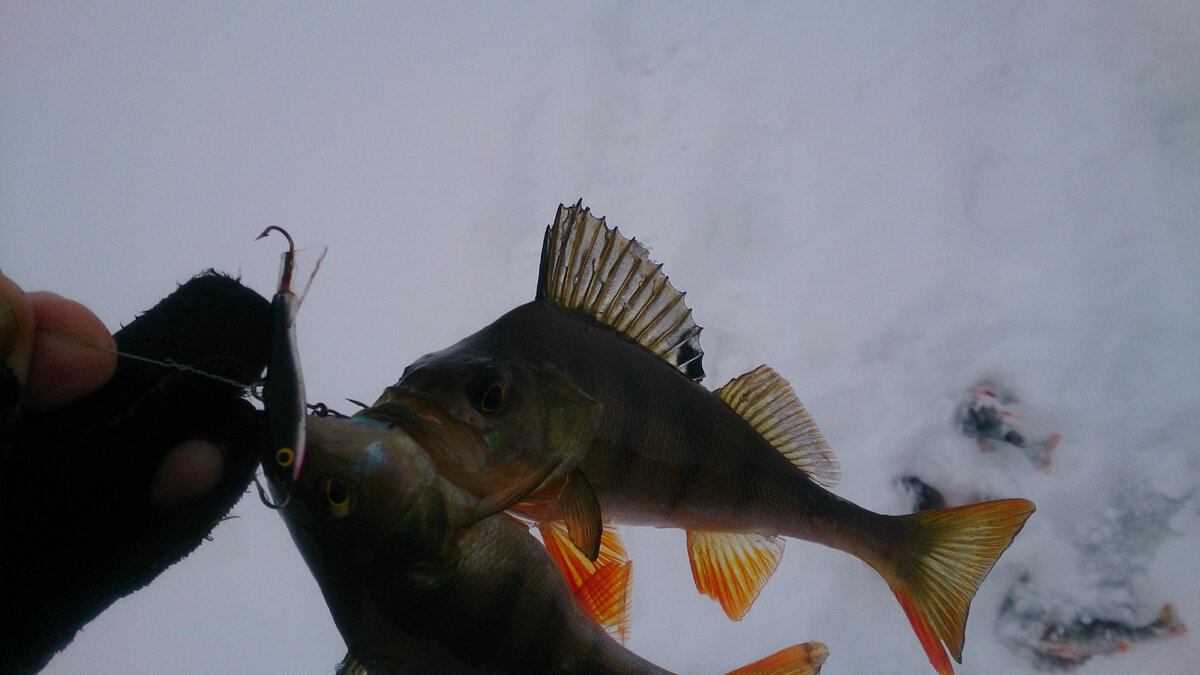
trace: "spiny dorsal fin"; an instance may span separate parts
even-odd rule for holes
[[[369,670],[356,658],[352,652],[348,652],[346,656],[338,666],[338,670],[336,671],[336,675],[370,675]]]
[[[698,337],[702,329],[693,322],[690,309],[684,303],[684,294],[673,287],[659,264],[651,262],[647,249],[635,239],[626,239],[616,228],[608,229],[603,218],[595,219],[579,200],[573,207],[560,206],[553,225],[547,228],[543,245],[536,299],[546,300],[562,308],[584,314],[617,330],[662,358],[696,383],[703,379],[702,354]]]
[[[774,572],[783,554],[784,544],[783,538],[752,533],[721,533],[688,531],[686,540],[694,581],[699,592],[717,600],[730,619],[740,621],[758,596],[763,586]]]
[[[714,393],[759,432],[768,442],[817,483],[827,487],[835,486],[840,478],[840,465],[823,436],[787,381],[765,364],[736,378]]]

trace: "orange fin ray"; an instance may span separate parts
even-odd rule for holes
[[[575,596],[597,622],[616,640],[623,645],[627,642],[630,634],[631,581],[632,563],[628,561],[603,566],[575,592]]]
[[[755,428],[758,433],[798,468],[820,485],[833,488],[840,479],[840,465],[824,437],[788,382],[768,366],[762,365],[752,371],[735,378],[713,393]]]
[[[739,621],[745,615],[778,565],[784,551],[784,540],[780,537],[746,533],[689,532],[687,534],[687,546],[694,580],[698,591],[718,601],[730,620]]]
[[[827,647],[819,642],[808,642],[786,648],[769,656],[730,672],[728,675],[818,675],[829,654]]]
[[[888,570],[880,570],[900,603],[931,663],[940,674],[949,675],[954,671],[946,652],[961,664],[966,621],[970,603],[983,580],[1034,511],[1033,503],[1023,499],[1007,499],[938,510],[924,511],[904,516],[902,522],[908,533],[908,553],[901,559],[891,561]]]
[[[631,564],[616,526],[604,525],[596,561],[589,560],[571,540],[565,522],[556,520],[539,523],[539,531],[548,552],[562,573],[573,594],[594,619],[622,644],[629,638],[631,610]]]

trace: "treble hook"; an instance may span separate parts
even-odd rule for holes
[[[284,508],[290,503],[292,483],[288,481],[288,489],[285,494],[283,500],[278,504],[274,504],[269,501],[266,491],[258,480],[258,476],[254,475],[254,481],[256,486],[261,500],[264,505],[273,510],[279,510]]]

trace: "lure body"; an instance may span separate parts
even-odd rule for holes
[[[291,289],[296,267],[296,253],[291,236],[282,228],[270,226],[260,235],[260,239],[277,230],[288,240],[288,250],[282,253],[278,288],[272,299],[272,327],[271,352],[263,395],[268,427],[268,445],[265,450],[262,465],[276,502],[281,503],[287,499],[289,487],[299,474],[304,460],[306,436],[306,397],[296,338],[295,321],[302,299]],[[324,254],[323,250],[316,264],[317,268]]]

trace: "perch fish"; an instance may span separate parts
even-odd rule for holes
[[[478,520],[473,512],[478,499],[438,475],[426,451],[400,428],[372,420],[312,417],[308,420],[306,464],[292,483],[290,498],[280,511],[295,542],[314,575],[350,652],[338,673],[355,674],[452,672],[457,673],[666,673],[622,646],[579,604],[547,552],[523,525],[504,514]],[[817,673],[828,652],[820,642],[791,646],[735,673]],[[593,609],[613,605],[602,598],[621,593],[629,575],[608,575],[603,565],[593,579]]]
[[[597,555],[604,521],[684,529],[696,588],[717,600],[732,619],[743,616],[780,561],[784,536],[817,542],[855,555],[880,573],[897,598],[937,672],[953,672],[946,651],[961,663],[966,617],[977,588],[1035,508],[1027,499],[1009,499],[900,516],[877,514],[828,492],[839,478],[839,466],[822,435],[788,383],[766,365],[711,391],[702,386],[702,352],[690,308],[640,243],[624,237],[578,204],[561,208],[545,234],[535,298],[445,350],[421,357],[360,416],[396,422],[428,450],[440,473],[481,498],[480,514],[511,508],[537,521],[564,519],[572,542],[590,559]]]

